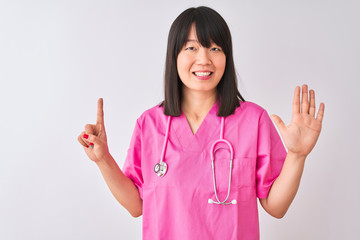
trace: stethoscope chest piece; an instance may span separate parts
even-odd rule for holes
[[[166,174],[167,170],[167,164],[165,162],[161,162],[156,164],[155,163],[154,171],[159,177],[163,177]]]

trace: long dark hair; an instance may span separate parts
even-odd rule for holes
[[[165,98],[160,106],[164,106],[164,115],[181,116],[182,83],[179,77],[177,67],[177,56],[186,42],[191,25],[195,23],[196,34],[201,45],[207,48],[211,46],[211,41],[220,46],[226,55],[226,65],[224,73],[220,81],[217,86],[217,100],[221,103],[217,115],[220,116],[227,116],[233,114],[236,108],[240,106],[239,100],[245,101],[238,90],[237,85],[237,79],[234,65],[232,49],[232,43],[230,31],[224,19],[214,10],[208,7],[202,6],[195,8],[190,8],[184,11],[176,18],[171,27],[169,32],[166,58],[165,73],[164,79],[165,81]]]

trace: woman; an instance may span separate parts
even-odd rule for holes
[[[266,111],[254,103],[246,102],[238,91],[232,53],[231,35],[226,22],[216,11],[206,7],[189,8],[179,15],[172,25],[169,33],[165,75],[165,100],[160,104],[144,112],[137,120],[124,166],[121,171],[108,151],[103,115],[103,99],[98,100],[97,124],[93,125],[87,124],[77,140],[83,145],[87,156],[97,164],[106,182],[116,199],[135,217],[143,215],[143,239],[259,239],[259,225],[257,207],[257,198],[268,213],[277,218],[282,218],[293,200],[298,189],[306,157],[314,147],[320,133],[324,111],[324,104],[320,103],[320,108],[315,119],[315,97],[313,89],[308,92],[307,84],[302,86],[302,98],[300,104],[300,87],[296,87],[293,102],[293,115],[291,123],[287,127],[276,114],[272,117],[278,128],[288,151],[286,151],[278,134]]]

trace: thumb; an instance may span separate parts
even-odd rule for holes
[[[280,132],[281,133],[282,133],[286,130],[286,126],[285,124],[280,117],[274,114],[270,116],[273,121],[276,125]]]
[[[96,126],[92,124],[86,124],[85,126],[85,130],[87,134],[93,134],[97,135],[96,128]]]

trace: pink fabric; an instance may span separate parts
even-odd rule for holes
[[[219,103],[215,103],[194,136],[184,114],[172,118],[169,135],[169,139],[164,160],[168,165],[168,170],[165,176],[161,178],[154,173],[154,165],[159,162],[165,135],[167,118],[163,113],[163,107],[156,106],[146,111],[138,118],[123,169],[124,174],[130,178],[138,187],[143,203],[143,239],[147,240],[208,239],[231,239],[259,240],[259,225],[257,203],[257,198],[266,198],[273,182],[280,173],[287,153],[275,128],[266,111],[256,104],[249,102],[240,102],[241,106],[236,109],[235,113],[225,118],[224,138],[232,144],[234,151],[234,158],[230,196],[228,202],[236,198],[237,204],[226,205],[208,204],[208,198],[216,200],[214,192],[210,155],[210,149],[213,142],[218,139],[220,134],[221,118],[216,115]],[[219,200],[223,201],[227,196],[229,173],[229,153],[226,145],[217,144],[215,167],[217,189]]]

